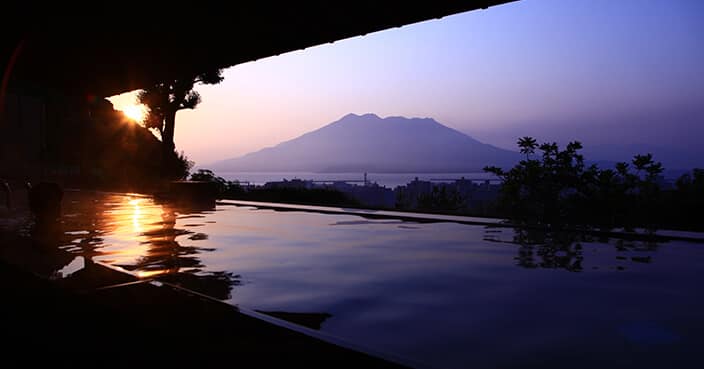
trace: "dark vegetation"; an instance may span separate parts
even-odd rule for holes
[[[676,181],[676,191],[664,191],[662,199],[660,203],[664,209],[664,214],[660,217],[664,219],[663,224],[671,228],[678,228],[691,229],[700,231],[704,230],[704,169],[695,169],[690,172],[683,175]]]
[[[311,205],[356,206],[361,205],[342,192],[330,189],[282,188],[267,188],[259,187],[246,189],[237,182],[225,180],[221,177],[215,175],[212,171],[205,169],[201,169],[191,175],[190,179],[196,181],[206,181],[216,183],[221,198],[250,201],[277,202]]]
[[[170,154],[175,148],[174,140],[176,113],[183,109],[194,109],[201,101],[200,94],[194,90],[194,85],[198,83],[205,84],[217,84],[223,80],[221,69],[214,69],[198,74],[186,75],[176,79],[162,81],[140,91],[138,95],[139,102],[147,107],[148,111],[145,121],[145,126],[156,131],[161,138],[163,155],[162,160],[162,166],[166,171],[167,178],[172,168],[180,166],[180,161],[173,158]]]
[[[130,120],[120,111],[115,110],[109,101],[101,99],[84,106],[84,110],[67,119],[64,126],[51,133],[59,135],[47,149],[43,172],[44,180],[53,180],[68,186],[75,186],[101,189],[134,191],[152,188],[164,179],[185,179],[192,165],[185,156],[174,151],[163,151],[161,142],[147,129]],[[166,165],[162,167],[162,156],[166,156]]]
[[[578,141],[570,142],[563,151],[554,143],[537,144],[536,139],[525,137],[518,140],[518,146],[526,158],[508,171],[495,167],[488,167],[484,170],[502,178],[503,182],[497,207],[497,213],[520,224],[556,228],[568,227],[605,229],[622,228],[629,231],[635,228],[704,230],[704,218],[700,209],[704,204],[704,170],[697,169],[679,178],[673,188],[664,188],[661,175],[663,168],[659,162],[655,162],[650,154],[635,156],[630,163],[622,162],[616,164],[614,168],[601,169],[595,165],[585,166],[583,157],[579,152],[583,147]]]
[[[51,126],[54,131],[46,134],[56,135],[46,149],[42,165],[42,180],[58,182],[65,186],[112,190],[148,192],[157,190],[169,181],[187,179],[193,163],[182,153],[175,152],[174,142],[175,120],[178,109],[194,109],[200,102],[200,96],[193,88],[195,84],[214,84],[222,81],[221,70],[217,69],[208,72],[160,82],[141,91],[138,98],[149,110],[143,127],[130,119],[120,111],[115,110],[108,100],[103,99],[74,103],[75,110],[63,118],[61,125]],[[150,128],[161,138],[155,137]]]

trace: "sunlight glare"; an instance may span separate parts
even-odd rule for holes
[[[123,113],[129,118],[136,121],[136,122],[141,123],[145,116],[146,110],[143,105],[129,105],[122,108]]]
[[[142,216],[141,211],[139,204],[141,200],[142,199],[134,199],[129,201],[129,204],[133,206],[134,208],[133,215],[132,213],[133,231],[136,233],[141,233],[142,231],[142,227],[140,221]]]
[[[146,270],[144,271],[139,271],[137,272],[137,276],[140,278],[147,278],[166,273],[166,271],[164,270]]]

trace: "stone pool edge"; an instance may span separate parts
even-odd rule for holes
[[[517,225],[505,219],[476,217],[466,216],[395,211],[385,210],[375,210],[321,206],[236,200],[217,200],[218,205],[240,206],[271,210],[311,212],[329,214],[354,215],[374,219],[398,219],[403,221],[427,223],[448,222],[471,225],[478,225],[492,227],[546,230],[546,227]],[[616,229],[608,231],[592,229],[586,229],[566,228],[561,231],[590,234],[607,237],[629,239],[643,239],[659,241],[678,240],[691,242],[704,243],[704,233],[686,231],[658,230],[653,233],[640,229],[631,232],[620,229]]]
[[[3,306],[0,312],[7,321],[2,324],[6,331],[13,332],[20,336],[26,334],[41,340],[56,333],[50,330],[56,325],[66,324],[72,327],[72,318],[63,323],[56,317],[47,323],[49,327],[33,326],[35,319],[48,316],[42,309],[54,306],[78,306],[87,310],[101,310],[105,307],[114,314],[130,316],[139,312],[139,307],[160,306],[173,307],[172,314],[177,310],[190,311],[217,311],[213,316],[191,316],[193,320],[207,321],[211,326],[219,328],[219,322],[211,322],[219,317],[232,323],[232,334],[220,332],[217,337],[234,341],[231,351],[234,357],[243,354],[240,341],[253,342],[248,338],[254,336],[261,344],[250,344],[244,351],[245,357],[280,364],[295,364],[296,359],[305,366],[315,367],[348,366],[391,368],[402,368],[406,367],[425,368],[427,365],[360,347],[331,336],[273,317],[231,304],[185,288],[153,278],[141,279],[120,268],[93,261],[88,262],[85,267],[61,279],[51,279],[12,259],[12,248],[32,248],[30,239],[1,230],[0,247],[3,251],[0,260],[0,273],[5,277],[0,283],[4,297]],[[106,329],[99,329],[94,337],[83,338],[91,341],[129,340],[128,334]],[[93,311],[89,319],[99,323],[112,318],[101,316],[99,311]],[[19,346],[14,350],[6,350],[17,354],[33,346]],[[64,330],[64,334],[72,338],[75,332]],[[59,341],[57,351],[64,351],[63,343]],[[157,328],[168,328],[163,324],[156,323]],[[198,327],[197,322],[187,322]],[[189,354],[199,354],[197,349]],[[7,359],[12,362],[11,354]]]

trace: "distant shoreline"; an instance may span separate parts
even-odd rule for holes
[[[302,180],[325,181],[364,181],[364,172],[270,172],[218,171],[214,173],[229,181],[235,181],[246,182],[257,185],[262,185],[267,182],[271,182],[296,179]],[[497,179],[493,174],[481,172],[367,172],[367,179],[369,183],[376,183],[382,186],[393,188],[398,186],[405,185],[416,178],[420,180],[435,180],[442,179],[450,181],[461,178],[483,180]]]
[[[230,171],[216,171],[216,173],[255,173],[259,174],[270,173],[302,173],[325,174],[355,173],[366,173],[363,171],[256,171],[252,170]],[[476,173],[483,173],[483,170],[479,169],[475,171],[367,171],[368,174],[434,174],[441,173],[439,174],[451,173],[455,174]],[[194,169],[209,169],[206,167],[197,167]]]

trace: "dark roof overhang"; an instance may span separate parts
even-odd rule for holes
[[[263,1],[234,3],[229,7],[222,5],[215,7],[210,3],[186,2],[184,8],[176,0],[161,8],[156,5],[120,8],[86,9],[84,4],[67,7],[63,1],[51,8],[18,7],[15,13],[14,21],[4,26],[2,45],[4,80],[11,85],[20,83],[54,89],[78,95],[108,96],[144,87],[159,80],[213,68],[221,68],[360,35],[509,2],[514,0],[437,0],[433,1],[374,1],[280,2]]]

